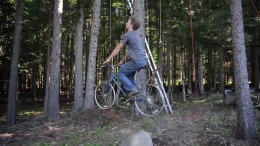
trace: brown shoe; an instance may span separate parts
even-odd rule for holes
[[[139,93],[139,92],[135,87],[133,90],[129,92],[127,96],[129,97],[133,97]]]

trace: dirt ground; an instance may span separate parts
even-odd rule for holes
[[[131,117],[130,106],[122,105],[119,107],[115,107],[109,110],[102,110],[97,108],[90,111],[84,111],[74,114],[69,114],[68,109],[63,108],[61,114],[60,122],[45,123],[42,116],[18,116],[17,124],[13,127],[9,128],[4,125],[5,117],[1,116],[0,141],[0,145],[13,146],[29,145],[38,146],[56,145],[73,146],[118,146],[130,134],[142,130],[149,132],[153,140],[154,146],[255,146],[260,145],[259,141],[252,141],[238,140],[236,136],[236,110],[234,106],[226,106],[221,102],[217,100],[211,101],[200,100],[196,101],[183,103],[179,102],[174,102],[172,107],[173,111],[173,114],[169,114],[164,111],[158,115],[153,117],[147,117],[137,116]]]

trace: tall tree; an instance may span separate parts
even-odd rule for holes
[[[143,40],[143,44],[145,47],[145,12],[144,1],[142,0],[135,0],[133,3],[133,15],[139,19],[140,23],[140,28],[135,31],[140,35]],[[144,84],[146,81],[146,72],[145,70],[141,70],[139,73],[138,78],[138,80],[140,84]]]
[[[52,30],[51,27],[49,27],[53,24],[51,22],[52,18],[51,20],[52,16],[50,12],[49,19],[49,25],[50,25],[48,28],[48,37],[47,50],[46,59],[45,63],[46,61],[45,78],[45,95],[44,99],[45,97],[44,104],[44,114],[47,115],[47,110],[48,100],[48,96],[50,84],[49,80],[50,74],[50,62],[51,46],[51,34]],[[49,4],[52,6],[52,3]]]
[[[101,0],[94,0],[93,7],[93,19],[91,29],[89,54],[88,59],[87,69],[86,86],[85,94],[84,109],[90,109],[94,107],[94,86],[95,82],[96,64],[97,50],[98,40],[99,28],[100,18]]]
[[[23,14],[24,0],[17,0],[17,4],[15,20],[14,27],[13,44],[13,48],[11,66],[10,73],[9,86],[8,97],[7,116],[7,124],[8,126],[12,126],[15,125],[16,109],[16,104],[17,90],[18,72],[18,67],[19,55],[21,38],[22,24],[23,18]]]
[[[79,19],[77,23],[76,30],[76,45],[75,62],[75,79],[74,98],[74,102],[72,111],[75,112],[82,108],[83,104],[83,89],[82,87],[83,83],[82,78],[83,80],[82,68],[83,62],[82,58],[83,50],[83,29],[84,13],[84,9],[82,3],[79,10],[80,13],[79,18]]]
[[[246,59],[245,42],[244,35],[243,16],[241,0],[231,0],[230,8],[231,12],[231,17],[232,35],[233,55],[234,65],[235,85],[235,89],[237,100],[237,118],[238,136],[241,138],[248,140],[253,140],[257,138],[256,131],[256,125],[255,116],[253,110],[253,105],[251,99],[248,80],[247,63]]]
[[[63,4],[63,0],[55,0],[54,3],[54,9],[53,28],[53,41],[50,62],[51,63],[50,70],[50,86],[48,92],[47,102],[46,113],[46,119],[49,121],[55,121],[59,120],[59,101],[60,73],[60,65],[61,45],[61,30],[62,22]]]

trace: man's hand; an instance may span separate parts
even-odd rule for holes
[[[107,60],[102,63],[104,64],[108,64],[112,61],[111,60],[109,57]]]
[[[120,66],[125,63],[122,61],[121,61],[116,65]]]

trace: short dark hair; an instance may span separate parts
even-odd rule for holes
[[[136,30],[140,27],[140,20],[138,19],[134,16],[129,16],[129,20],[131,20],[131,24],[133,24],[133,29]]]

